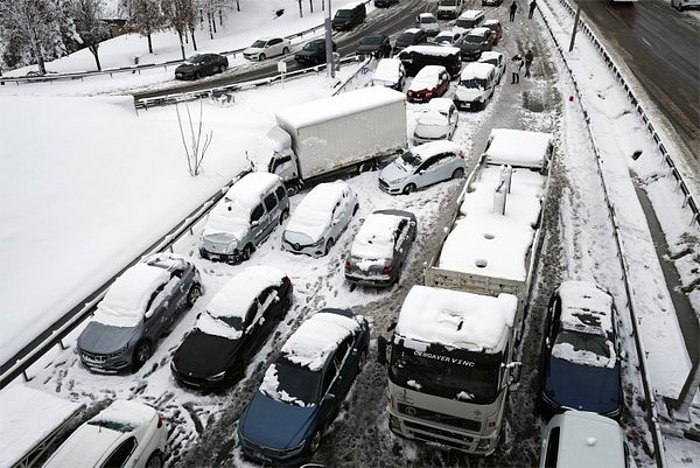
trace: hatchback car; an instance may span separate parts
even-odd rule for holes
[[[200,315],[193,330],[189,332],[174,354],[171,364],[172,373],[177,381],[189,387],[209,389],[227,386],[240,380],[250,359],[265,341],[279,321],[283,319],[293,300],[293,288],[289,277],[278,269],[265,266],[254,266],[246,269],[229,280],[208,304],[205,312]]]
[[[134,401],[116,400],[107,408],[77,428],[53,454],[43,468],[86,467],[119,467],[158,468],[163,467],[167,434],[167,428],[160,414],[153,407]]]
[[[372,77],[372,85],[388,87],[402,92],[406,79],[406,73],[405,68],[401,60],[392,58],[386,58],[379,61]]]
[[[429,102],[432,98],[443,96],[449,88],[450,77],[444,66],[436,65],[426,65],[416,75],[409,86],[407,93],[407,98],[408,102],[421,103]]]
[[[379,34],[381,35],[374,35],[366,36],[361,39],[357,50],[357,54],[363,57],[366,56],[371,56],[379,58],[388,57],[391,55],[392,47],[388,36]]]
[[[224,56],[218,54],[209,53],[205,54],[197,54],[188,58],[180,65],[175,70],[175,78],[183,80],[192,79],[196,80],[200,78],[218,73],[222,73],[229,67],[228,59]]]
[[[464,36],[463,41],[460,47],[461,51],[461,56],[463,61],[474,61],[478,59],[483,51],[491,51],[493,34],[489,28],[481,27],[472,29]]]
[[[325,39],[315,39],[306,43],[295,55],[295,61],[303,65],[315,65],[327,62],[326,61],[326,50]],[[336,51],[337,47],[334,41],[332,44],[332,50]]]
[[[394,53],[395,53],[409,46],[424,43],[427,41],[428,36],[426,32],[418,28],[409,28],[402,33],[397,39],[394,45]]]
[[[305,254],[314,257],[320,257],[328,254],[337,240],[347,227],[352,218],[359,209],[359,203],[356,194],[345,181],[337,181],[330,183],[322,183],[313,188],[304,198],[293,213],[282,236],[282,248],[293,253]]]
[[[459,47],[461,44],[463,33],[459,31],[455,30],[453,31],[442,31],[437,34],[433,40],[435,44],[443,46],[448,46]]]
[[[416,237],[417,223],[415,216],[410,212],[398,210],[377,210],[367,217],[357,234],[345,263],[344,272],[346,280],[352,283],[375,286],[387,286],[397,283],[407,259],[409,251]]]
[[[264,38],[257,40],[249,47],[243,51],[243,54],[246,59],[256,61],[262,61],[272,57],[288,54],[291,48],[291,44],[289,40],[281,37],[276,37],[274,38]]]
[[[420,13],[417,18],[416,21],[418,28],[424,31],[427,35],[432,36],[436,35],[440,30],[440,26],[437,19],[434,14],[430,13]]]
[[[390,194],[409,194],[420,188],[426,187],[435,183],[446,180],[463,178],[466,166],[465,156],[457,144],[447,140],[441,140],[424,144],[400,155],[380,172],[378,181],[380,189]]]
[[[418,145],[427,142],[436,140],[451,139],[455,133],[459,118],[459,114],[455,105],[450,99],[444,98],[434,98],[425,107],[424,111],[420,114],[413,135],[413,141],[414,145]]]
[[[83,364],[92,371],[108,373],[140,368],[150,357],[160,337],[168,332],[174,325],[181,312],[192,307],[203,291],[199,270],[184,257],[174,254],[162,253],[147,257],[121,274],[110,286],[92,318],[77,340],[78,353]]]
[[[260,387],[242,413],[238,425],[238,437],[244,456],[272,465],[292,465],[299,464],[312,455],[319,446],[324,432],[331,425],[352,385],[355,378],[362,368],[367,356],[370,334],[367,320],[349,310],[333,309],[323,309],[306,320],[287,340],[275,362],[268,368]]]
[[[540,397],[545,413],[560,412],[566,408],[594,412],[611,417],[617,417],[621,413],[623,401],[621,381],[621,361],[618,350],[615,321],[616,317],[612,296],[593,283],[581,281],[564,281],[553,295],[547,312],[540,370]]]
[[[484,51],[481,55],[477,63],[485,63],[493,65],[496,67],[496,80],[499,84],[501,80],[505,74],[506,68],[506,62],[505,58],[502,53],[494,51]]]
[[[460,15],[455,22],[454,29],[459,30],[465,32],[473,28],[477,27],[483,22],[484,18],[484,12],[480,10],[467,10]]]
[[[483,27],[489,28],[492,32],[492,45],[497,45],[502,38],[503,34],[503,29],[501,24],[499,20],[490,19],[483,22]]]
[[[213,208],[208,216],[200,238],[199,251],[202,258],[215,261],[224,261],[230,263],[248,260],[259,245],[267,239],[277,225],[282,223],[289,215],[289,201],[286,190],[280,177],[266,172],[254,172],[244,176],[231,187],[220,202]]]

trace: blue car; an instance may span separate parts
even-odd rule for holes
[[[244,456],[263,463],[278,465],[293,465],[301,463],[310,457],[319,446],[324,432],[333,421],[356,376],[360,371],[366,359],[370,335],[369,326],[366,319],[349,310],[333,309],[323,309],[304,322],[283,346],[278,358],[267,370],[261,385],[241,415],[238,427],[239,440]]]
[[[621,360],[615,323],[616,317],[613,299],[609,294],[593,283],[581,281],[564,281],[551,298],[546,320],[540,372],[540,402],[545,415],[571,409],[596,413],[613,418],[620,416],[623,400],[621,381]]]

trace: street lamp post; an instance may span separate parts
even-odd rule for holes
[[[333,57],[332,39],[331,18],[331,0],[327,0],[327,7],[325,10],[325,38],[327,74],[329,78],[335,79],[335,69]]]

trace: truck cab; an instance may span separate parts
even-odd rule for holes
[[[266,136],[273,146],[273,152],[267,168],[268,172],[278,175],[286,184],[291,183],[299,178],[299,172],[297,162],[292,147],[292,140],[288,133],[278,126],[273,126]]]

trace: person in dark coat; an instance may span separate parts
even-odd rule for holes
[[[516,12],[518,7],[515,0],[514,0],[511,5],[510,8],[510,22],[513,22],[515,17]]]
[[[524,62],[522,57],[520,54],[516,54],[516,55],[512,57],[513,64],[512,71],[512,80],[511,84],[515,84],[519,83],[519,74]]]
[[[524,57],[525,72],[524,76],[526,77],[530,77],[530,68],[534,58],[534,55],[530,48],[528,49]]]
[[[536,7],[536,0],[530,0],[529,7],[529,11],[528,18],[531,19],[532,19],[534,11]]]

